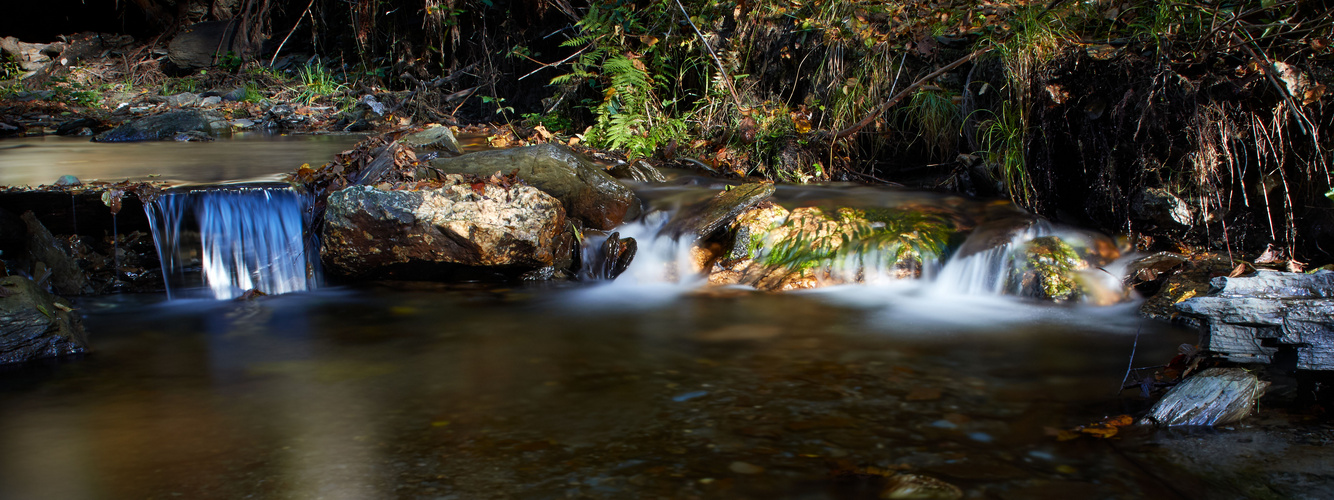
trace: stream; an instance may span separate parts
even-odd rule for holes
[[[620,230],[640,240],[640,254],[620,279],[508,284],[399,282],[349,287],[298,284],[291,293],[241,301],[204,298],[195,293],[112,295],[77,299],[94,353],[80,359],[0,368],[0,499],[232,498],[421,499],[530,498],[875,498],[905,472],[959,487],[965,498],[1286,498],[1303,496],[1302,483],[1239,473],[1302,449],[1266,447],[1267,434],[1256,430],[1164,431],[1132,427],[1113,439],[1057,440],[1054,432],[1142,410],[1148,402],[1117,396],[1133,350],[1135,366],[1162,365],[1197,334],[1137,316],[1137,300],[1106,306],[1039,303],[996,294],[985,277],[928,265],[919,281],[887,279],[794,292],[765,293],[738,286],[709,286],[679,270],[664,274],[659,269],[684,259],[681,245],[657,238],[651,217]],[[25,140],[0,143],[0,180],[10,185],[50,182],[62,174],[119,179],[155,175],[190,182],[264,179],[347,148],[356,138],[263,138],[196,144],[103,145]],[[841,203],[983,207],[996,205],[933,194],[846,187],[780,189],[779,203],[807,206],[836,198]],[[641,195],[659,207],[705,198],[718,187],[682,176],[673,186],[637,186]],[[1327,474],[1319,457],[1284,464],[1294,474]],[[225,282],[218,290],[244,290],[248,283]]]

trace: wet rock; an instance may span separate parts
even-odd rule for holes
[[[1159,188],[1147,188],[1132,196],[1130,209],[1132,216],[1138,220],[1150,222],[1163,229],[1172,230],[1188,229],[1194,223],[1194,215],[1187,203],[1165,189]]]
[[[1157,402],[1142,422],[1164,426],[1212,426],[1229,424],[1241,420],[1250,414],[1255,405],[1255,400],[1262,396],[1269,383],[1260,381],[1254,374],[1240,368],[1210,368],[1191,377],[1174,387]]]
[[[1181,314],[1175,307],[1177,303],[1198,296],[1205,296],[1210,290],[1210,281],[1213,277],[1230,274],[1235,265],[1232,260],[1225,255],[1209,254],[1198,254],[1177,268],[1168,272],[1157,292],[1147,298],[1140,309],[1140,313],[1146,317],[1169,321],[1184,321],[1198,327],[1199,320]]]
[[[76,177],[72,175],[63,175],[57,179],[55,183],[56,186],[67,187],[78,186],[83,183]]]
[[[56,128],[56,134],[66,136],[75,135],[92,135],[91,130],[102,126],[99,121],[91,118],[81,118],[63,123]]]
[[[28,231],[27,248],[34,267],[32,273],[40,283],[50,279],[50,285],[55,292],[62,295],[80,295],[93,292],[88,279],[74,258],[64,251],[63,246],[36,217],[33,212],[27,211],[21,217]]]
[[[520,272],[554,266],[562,262],[559,252],[562,237],[566,230],[565,213],[559,201],[535,188],[520,185],[507,188],[491,184],[470,182],[462,176],[454,175],[446,178],[446,186],[438,189],[414,191],[402,190],[387,191],[368,186],[356,186],[336,191],[329,196],[323,231],[322,257],[329,270],[339,274],[362,277],[393,274],[396,268],[448,265],[497,268]]]
[[[679,237],[688,233],[693,239],[701,239],[707,237],[715,231],[732,223],[738,215],[751,209],[774,194],[776,188],[772,182],[761,182],[730,187],[717,195],[704,204],[682,212],[667,225],[664,232],[674,237]]]
[[[636,182],[649,183],[659,183],[666,182],[666,177],[661,172],[646,161],[640,160],[640,161],[621,163],[609,169],[608,173],[618,179],[628,179]]]
[[[255,122],[251,120],[247,119],[237,119],[231,121],[231,126],[238,129],[245,130],[251,129],[255,126]]]
[[[213,66],[219,58],[230,53],[242,53],[245,40],[237,35],[238,22],[233,20],[201,22],[184,28],[168,44],[168,60],[182,70],[194,70]]]
[[[927,476],[915,474],[898,474],[889,478],[888,483],[878,497],[882,499],[910,499],[933,500],[955,500],[963,498],[963,493],[958,487],[940,480]]]
[[[604,242],[601,249],[601,258],[599,262],[591,263],[597,268],[591,270],[596,278],[611,280],[623,273],[630,265],[637,251],[637,242],[632,238],[620,238],[618,232],[613,232]]]
[[[179,110],[133,120],[94,137],[93,142],[123,142],[175,140],[178,134],[196,132],[202,134],[210,134],[226,130],[228,125],[226,121],[219,117],[195,110]]]
[[[219,96],[212,96],[203,98],[199,102],[200,107],[215,107],[219,105],[223,100],[223,98]]]
[[[1079,299],[1084,293],[1075,272],[1086,266],[1072,247],[1059,237],[1047,236],[1033,239],[1026,243],[1010,276],[1010,289],[1018,291],[1018,295],[1061,302]]]
[[[418,151],[433,151],[444,150],[455,155],[462,155],[462,150],[451,130],[447,126],[437,125],[432,125],[420,131],[399,138],[400,143],[409,146]]]
[[[82,353],[87,351],[86,335],[78,317],[63,300],[40,289],[38,285],[29,279],[21,276],[0,277],[0,364],[15,363],[37,359]]]
[[[1188,260],[1184,255],[1167,252],[1160,252],[1137,259],[1127,266],[1124,282],[1127,287],[1133,287],[1144,293],[1154,293],[1161,287],[1162,283],[1172,272],[1185,264]]]
[[[1334,370],[1334,322],[1329,317],[1334,309],[1334,272],[1322,271],[1311,275],[1263,270],[1250,277],[1216,277],[1210,283],[1210,296],[1188,298],[1176,304],[1175,308],[1182,313],[1199,319],[1204,332],[1202,346],[1206,350],[1221,354],[1231,361],[1245,363],[1277,363],[1288,369]]]
[[[439,158],[431,161],[431,165],[447,173],[466,173],[482,176],[517,171],[518,178],[562,201],[568,216],[582,220],[586,227],[603,230],[613,229],[622,222],[637,217],[641,210],[640,203],[631,190],[583,157],[564,146],[549,144],[472,153],[452,158]]]

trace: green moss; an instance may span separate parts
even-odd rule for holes
[[[1075,300],[1083,296],[1083,292],[1075,272],[1081,267],[1082,261],[1074,248],[1060,238],[1053,236],[1034,238],[1026,244],[1023,251],[1023,262],[1012,271],[1011,278],[1018,286],[1022,294],[1039,298],[1057,301]]]

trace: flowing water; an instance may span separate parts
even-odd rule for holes
[[[999,232],[1007,243],[970,252],[964,242],[951,260],[923,267],[923,280],[879,279],[803,292],[771,294],[738,287],[708,287],[691,271],[688,244],[658,235],[672,212],[663,210],[618,231],[639,241],[635,263],[617,280],[519,286],[410,284],[316,288],[300,226],[306,201],[282,188],[235,187],[170,192],[149,208],[172,290],[206,289],[223,298],[257,287],[293,293],[240,301],[141,295],[105,296],[78,301],[95,352],[83,358],[0,370],[0,498],[423,498],[877,498],[898,472],[934,477],[960,487],[968,498],[1241,498],[1267,479],[1233,475],[1226,458],[1243,453],[1266,457],[1264,447],[1213,450],[1217,461],[1200,466],[1182,451],[1189,443],[1232,442],[1241,438],[1128,431],[1116,439],[1056,440],[1053,432],[1144,408],[1143,400],[1116,397],[1133,348],[1136,365],[1162,364],[1195,335],[1137,317],[1134,301],[1111,306],[1041,304],[1003,295],[994,278],[1012,259],[1005,249],[1058,229],[1029,221],[1028,229]],[[980,221],[1003,220],[1015,211],[992,204],[896,189],[783,188],[774,199],[787,205],[949,206]],[[689,178],[670,186],[639,187],[657,208],[695,203],[721,188]],[[1294,475],[1321,469],[1319,461],[1292,465]]]

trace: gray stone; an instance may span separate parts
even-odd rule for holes
[[[1186,202],[1175,196],[1165,189],[1159,188],[1147,188],[1137,193],[1132,197],[1130,209],[1132,216],[1138,220],[1150,222],[1164,229],[1186,229],[1193,225],[1195,218],[1192,211]]]
[[[172,140],[181,132],[199,132],[207,134],[216,132],[215,124],[220,124],[222,128],[227,126],[227,122],[219,117],[194,110],[179,110],[133,120],[94,137],[93,142],[124,142]]]
[[[1241,368],[1210,368],[1188,378],[1168,391],[1154,406],[1142,423],[1150,423],[1162,426],[1211,426],[1224,425],[1242,420],[1251,413],[1257,399],[1262,395],[1269,384],[1261,381],[1253,374]]]
[[[472,153],[452,158],[439,158],[431,161],[431,165],[447,173],[467,173],[482,176],[516,171],[519,178],[560,200],[569,216],[579,219],[588,227],[603,230],[610,230],[625,221],[637,217],[641,212],[640,202],[630,189],[582,156],[561,145],[544,144],[540,145]]]
[[[1282,361],[1289,368],[1312,370],[1334,370],[1334,297],[1334,273],[1324,271],[1311,275],[1260,270],[1254,277],[1216,278],[1210,282],[1211,295],[1191,298],[1175,304],[1175,308],[1183,314],[1201,319],[1203,334],[1202,348],[1222,355],[1230,361],[1242,363],[1268,363]]]
[[[250,129],[255,126],[255,122],[251,120],[247,119],[237,119],[230,122],[232,127],[244,130]]]
[[[166,96],[164,102],[166,104],[175,107],[184,107],[193,105],[199,102],[199,95],[191,92],[184,92],[174,95]]]
[[[399,142],[419,151],[429,151],[444,150],[456,155],[462,154],[462,150],[451,130],[447,126],[437,125],[432,125],[420,131],[401,137]]]
[[[78,317],[63,300],[40,289],[33,281],[21,276],[0,277],[0,364],[17,363],[36,359],[82,353],[87,351],[86,335]]]
[[[432,190],[383,190],[370,186],[353,186],[330,194],[324,220],[322,258],[329,270],[342,275],[357,277],[393,276],[396,269],[415,266],[414,273],[422,267],[446,265],[492,268],[521,272],[568,264],[569,257],[560,255],[570,247],[561,240],[568,234],[564,210],[558,200],[530,186],[518,185],[504,187],[485,181],[480,189],[461,175],[446,176],[446,187]]]
[[[219,96],[210,96],[200,100],[199,105],[203,107],[214,107],[220,104],[223,100],[223,98]]]

